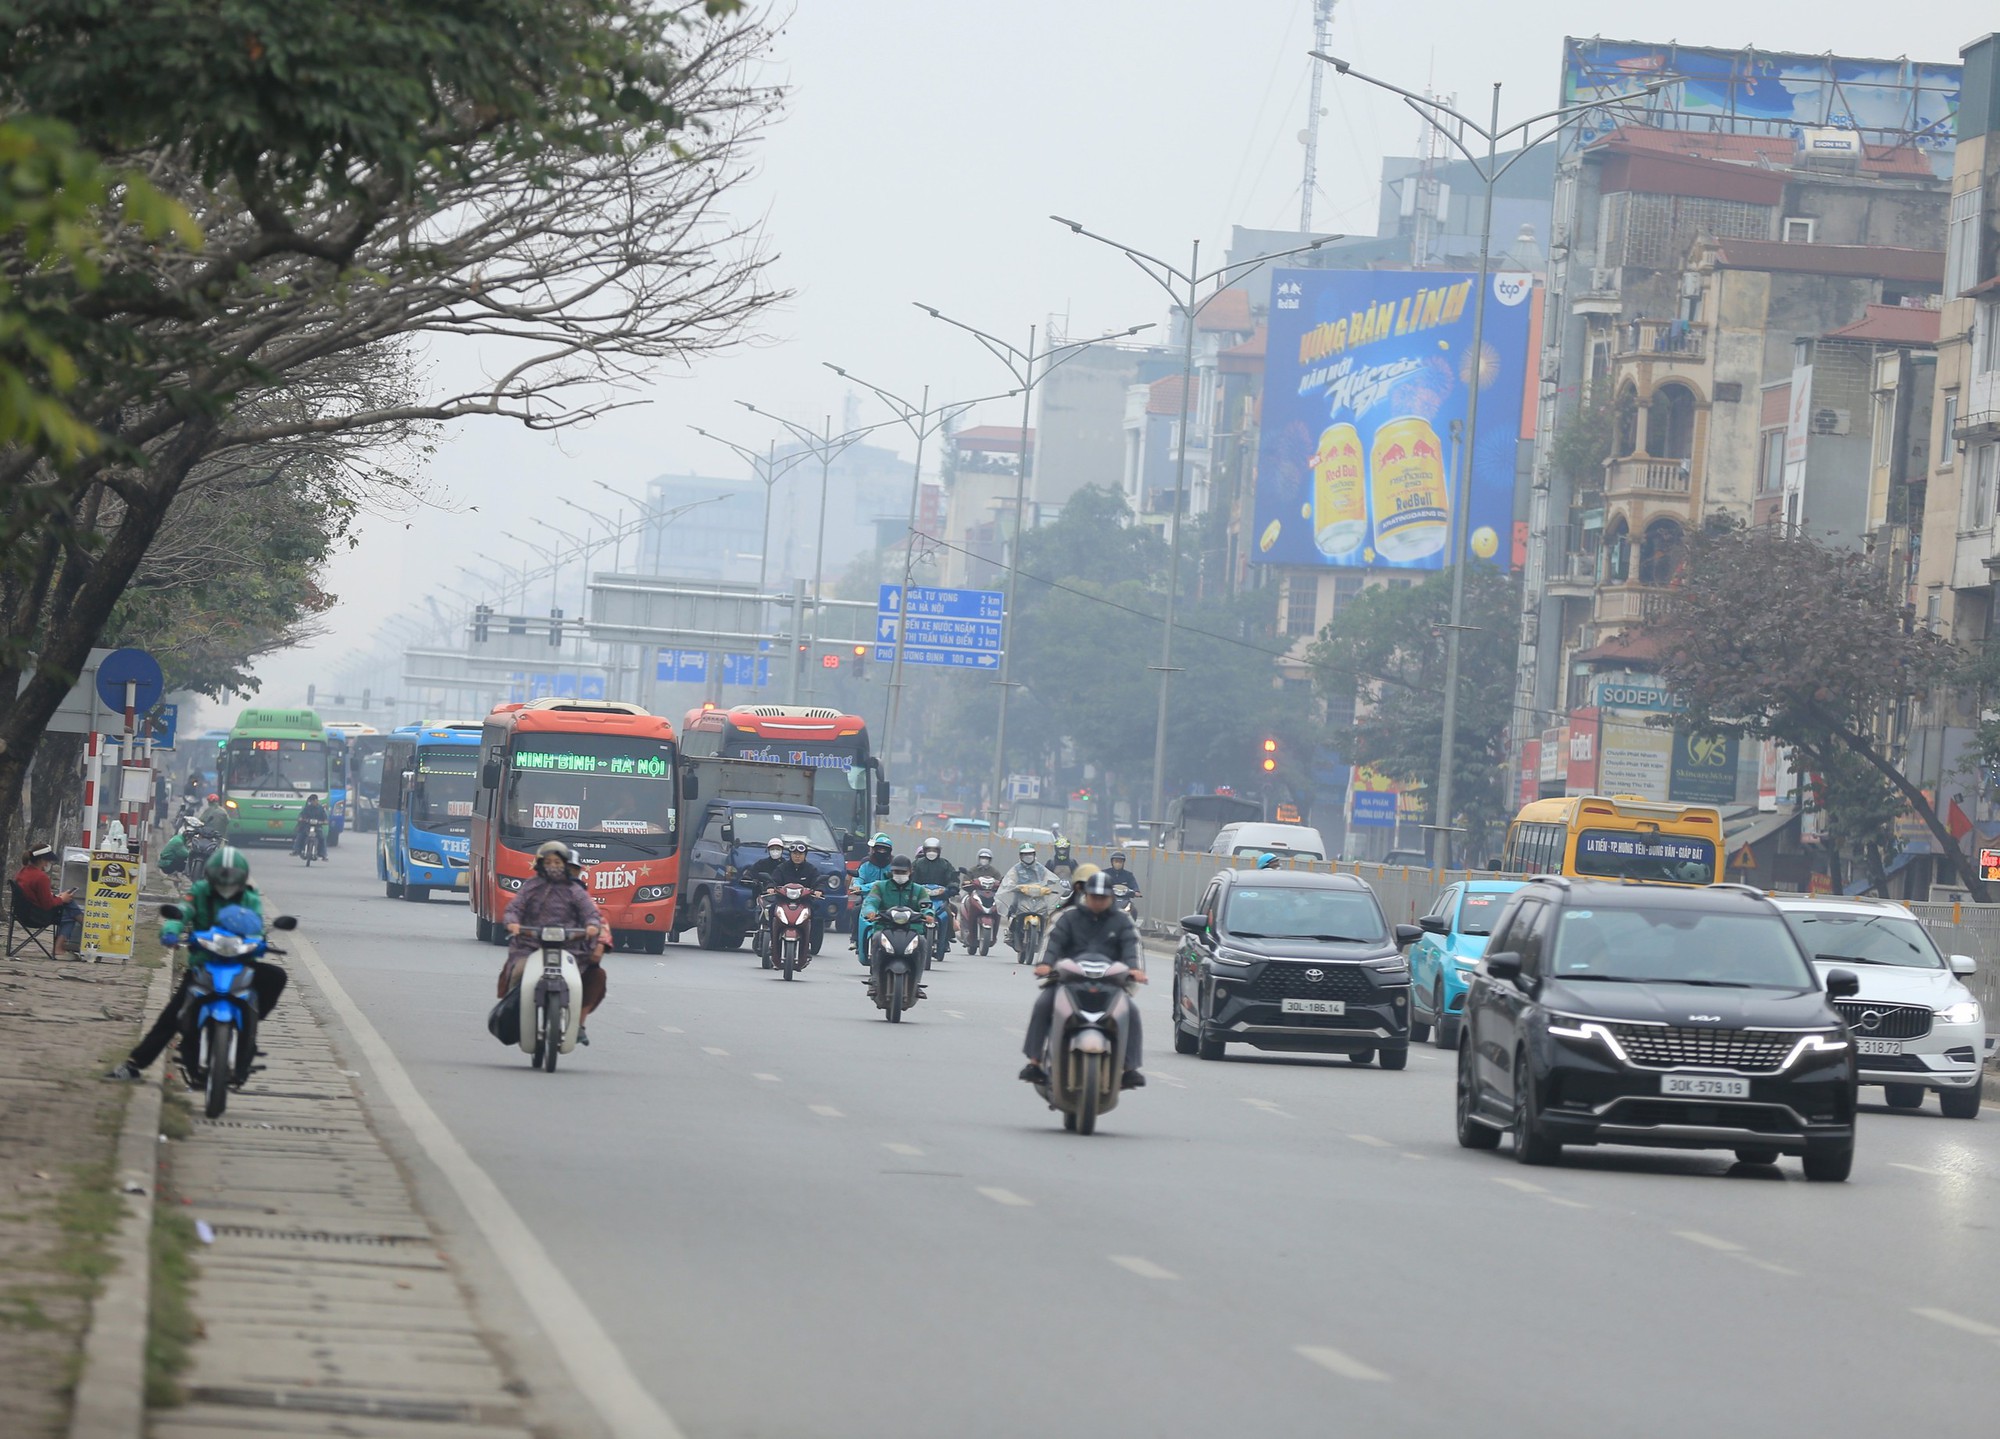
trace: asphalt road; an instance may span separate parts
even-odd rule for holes
[[[1917,1421],[1983,1421],[2000,1390],[2000,1108],[1976,1123],[1869,1109],[1851,1183],[1809,1186],[1796,1165],[1737,1167],[1730,1156],[1613,1149],[1573,1151],[1559,1168],[1531,1169],[1453,1143],[1449,1057],[1424,1047],[1404,1072],[1244,1053],[1213,1064],[1171,1053],[1164,964],[1145,998],[1152,1081],[1079,1139],[1014,1078],[1032,981],[1008,960],[955,957],[931,975],[930,998],[893,1027],[864,999],[852,956],[833,947],[791,985],[758,968],[747,952],[611,956],[609,997],[582,1048],[546,1077],[483,1031],[501,951],[475,943],[462,901],[387,901],[357,835],[310,873],[274,850],[254,856],[271,908],[296,912],[330,968],[389,1044],[429,1104],[530,1225],[654,1396],[691,1439],[897,1439],[901,1436],[1310,1434],[1627,1436],[1772,1433],[1879,1438]]]

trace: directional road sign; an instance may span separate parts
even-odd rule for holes
[[[1003,641],[1004,596],[999,591],[911,587],[906,598],[901,585],[885,584],[880,588],[875,636],[877,661],[894,661],[898,625],[903,627],[904,663],[987,669],[997,668]]]
[[[701,650],[682,650],[658,648],[656,663],[656,681],[664,683],[685,683],[704,684],[707,678],[708,652]]]
[[[765,656],[726,653],[721,656],[722,668],[722,684],[727,685],[749,687],[765,687],[769,685],[770,671],[770,659]]]

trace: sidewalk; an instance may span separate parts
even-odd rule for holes
[[[291,963],[291,989],[262,1032],[267,1068],[231,1098],[225,1117],[211,1122],[196,1112],[189,1139],[169,1145],[161,1200],[209,1227],[214,1241],[198,1249],[191,1305],[204,1331],[180,1380],[186,1403],[148,1415],[152,1439],[212,1439],[212,1435],[337,1436],[353,1439],[528,1439],[522,1410],[407,1182],[367,1120],[353,1082],[305,1001],[313,981],[304,964]]]
[[[70,1399],[94,1287],[107,1262],[103,1242],[116,1226],[122,1209],[112,1187],[113,1156],[130,1087],[103,1083],[99,1075],[138,1038],[147,986],[156,970],[138,964],[61,962],[27,955],[0,963],[0,1409],[8,1439],[53,1439],[68,1432]]]

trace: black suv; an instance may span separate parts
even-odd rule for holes
[[[1857,1073],[1854,1044],[1829,999],[1854,994],[1857,978],[1849,971],[1830,971],[1824,989],[1775,905],[1754,889],[1731,885],[1694,888],[1541,876],[1516,893],[1499,918],[1467,998],[1458,1049],[1457,1133],[1466,1148],[1493,1149],[1510,1129],[1521,1163],[1553,1164],[1566,1144],[1619,1144],[1733,1151],[1743,1163],[1771,1164],[1782,1154],[1800,1154],[1809,1180],[1846,1180],[1853,1160]]]
[[[1352,1063],[1365,1064],[1378,1056],[1383,1069],[1403,1070],[1409,1055],[1409,970],[1401,950],[1422,934],[1415,925],[1387,926],[1371,888],[1357,876],[1291,871],[1223,870],[1208,884],[1198,913],[1182,918],[1183,940],[1176,957],[1173,997],[1176,1052],[1219,1060],[1229,1042],[1246,1043],[1261,1049],[1345,1054]]]

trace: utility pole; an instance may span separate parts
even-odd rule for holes
[[[1303,235],[1311,232],[1317,180],[1319,125],[1324,112],[1322,106],[1323,71],[1315,63],[1310,78],[1306,126],[1299,134],[1304,147],[1304,168],[1299,229]],[[1336,0],[1314,0],[1314,50],[1323,51],[1331,44],[1331,28]]]

